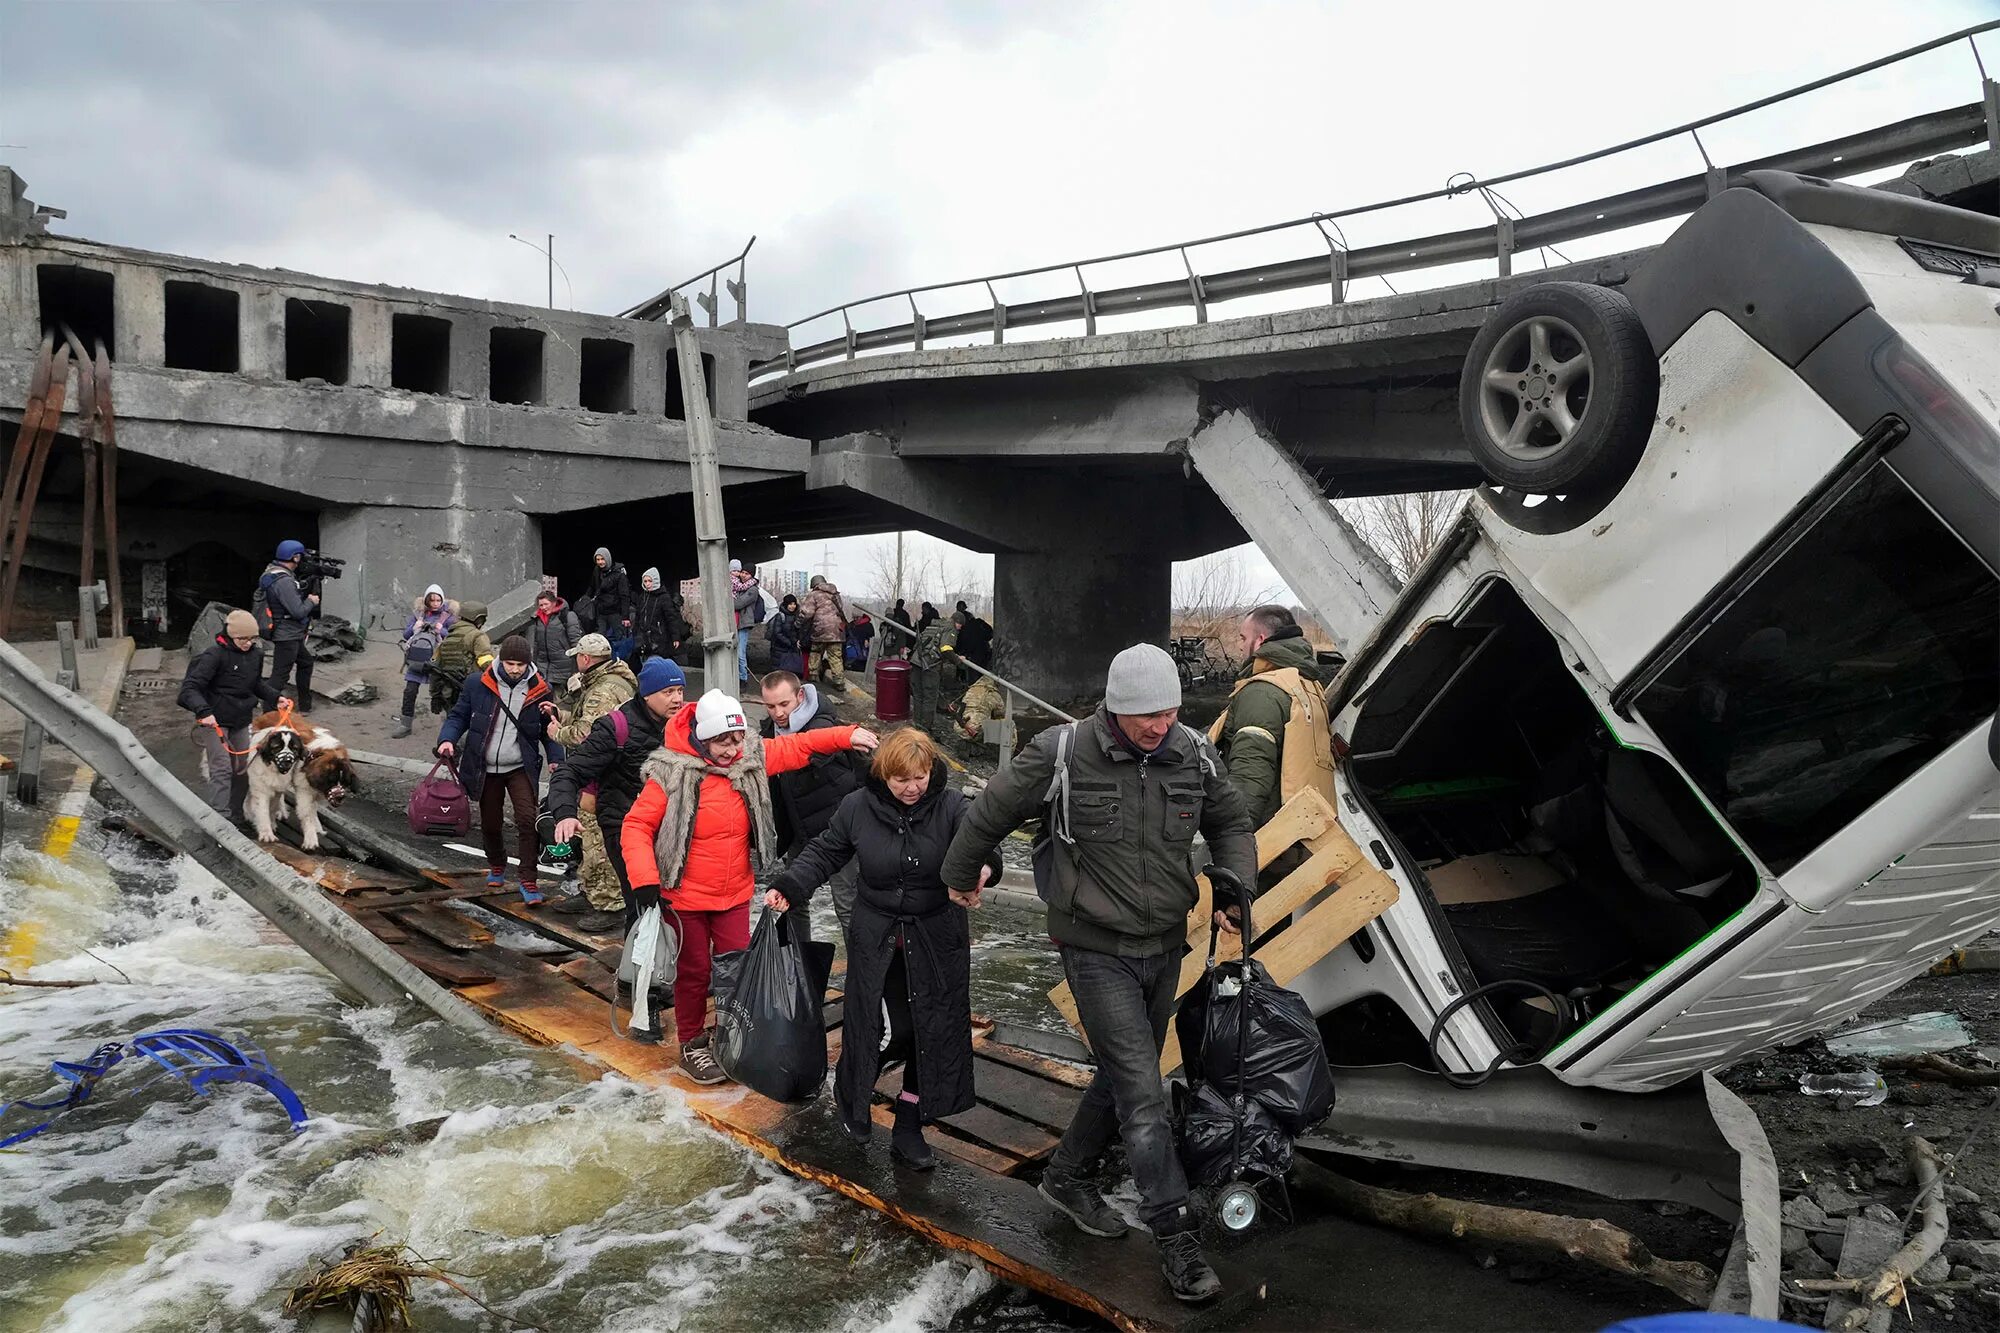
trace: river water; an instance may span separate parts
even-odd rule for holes
[[[275,1099],[248,1085],[224,1085],[199,1098],[133,1056],[103,1081],[93,1102],[38,1138],[0,1154],[0,1330],[235,1330],[296,1328],[279,1306],[312,1264],[354,1241],[402,1242],[453,1271],[478,1299],[511,1319],[551,1330],[1035,1328],[1049,1317],[880,1215],[791,1177],[694,1122],[676,1094],[608,1078],[587,1084],[564,1058],[499,1035],[468,1036],[409,1010],[357,1009],[343,1002],[332,979],[197,866],[97,829],[88,817],[74,853],[61,861],[14,841],[0,855],[0,965],[44,979],[96,979],[67,991],[0,986],[0,1099],[49,1095],[49,1064],[163,1025],[205,1028],[266,1052],[313,1113],[305,1132],[293,1136]],[[1041,997],[1057,974],[1030,911],[988,907],[977,919],[975,1006],[1018,1023],[1058,1026]],[[441,1284],[418,1289],[419,1327],[450,1331],[515,1327]],[[0,1118],[0,1137],[35,1120],[19,1108]],[[405,1128],[440,1118],[434,1138],[411,1144]],[[328,1316],[308,1328],[346,1329],[346,1320]]]

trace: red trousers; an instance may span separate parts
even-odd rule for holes
[[[684,1045],[703,1031],[710,988],[713,955],[748,948],[750,928],[749,903],[718,911],[677,911],[682,933],[674,990],[674,1004],[677,1038]]]

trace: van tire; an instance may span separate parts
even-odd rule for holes
[[[1651,431],[1657,407],[1659,375],[1657,358],[1639,317],[1623,293],[1586,283],[1548,282],[1517,291],[1490,314],[1469,351],[1460,377],[1460,425],[1475,462],[1495,485],[1533,495],[1617,489],[1636,466]]]

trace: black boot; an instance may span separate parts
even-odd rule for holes
[[[937,1160],[923,1136],[918,1102],[900,1097],[895,1103],[891,1150],[892,1161],[915,1170],[927,1171],[936,1167]]]
[[[1211,1300],[1221,1293],[1222,1285],[1203,1255],[1198,1231],[1184,1206],[1181,1212],[1186,1223],[1182,1229],[1163,1231],[1157,1236],[1160,1249],[1163,1275],[1176,1298],[1187,1303],[1201,1303]]]

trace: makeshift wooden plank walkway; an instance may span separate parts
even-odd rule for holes
[[[483,871],[389,871],[278,844],[267,849],[305,876],[385,943],[500,1025],[534,1042],[563,1049],[593,1071],[612,1071],[642,1083],[676,1088],[699,1119],[790,1171],[895,1219],[936,1243],[977,1256],[995,1275],[1094,1313],[1121,1330],[1168,1330],[1215,1324],[1259,1297],[1261,1285],[1226,1260],[1217,1264],[1229,1294],[1200,1310],[1174,1301],[1159,1275],[1157,1248],[1142,1231],[1114,1241],[1083,1236],[1038,1197],[1031,1182],[1073,1113],[1090,1074],[1079,1067],[993,1040],[991,1022],[974,1019],[975,1107],[928,1130],[941,1165],[927,1174],[896,1167],[889,1158],[886,1131],[900,1074],[879,1081],[873,1118],[885,1129],[866,1144],[855,1143],[839,1126],[827,1097],[797,1106],[776,1103],[736,1085],[702,1088],[679,1074],[676,1044],[642,1045],[613,1034],[611,1003],[620,939],[577,931],[568,917],[527,907],[511,889],[500,895],[486,890]],[[459,908],[471,902],[545,940],[546,949],[524,950],[500,944],[491,928]],[[836,971],[828,994],[829,1059],[839,1052],[842,978]]]

